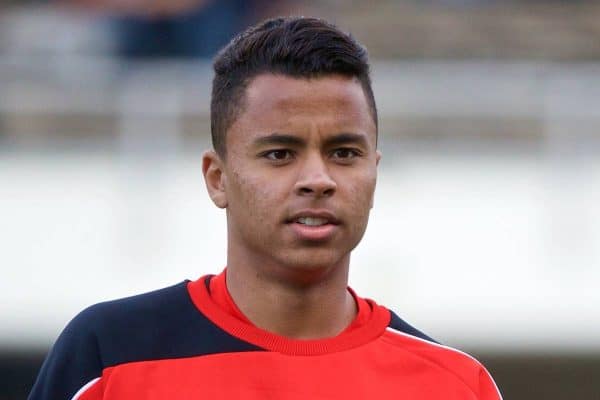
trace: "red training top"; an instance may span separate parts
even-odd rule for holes
[[[345,399],[478,400],[500,400],[501,396],[491,377],[482,365],[469,355],[437,343],[399,318],[396,314],[370,300],[355,296],[359,311],[356,319],[346,330],[334,337],[317,340],[296,340],[268,332],[253,325],[239,310],[226,290],[225,273],[216,277],[209,276],[138,296],[95,305],[82,312],[65,328],[46,360],[30,395],[29,400],[102,400],[190,399],[303,400],[307,399],[338,400]]]

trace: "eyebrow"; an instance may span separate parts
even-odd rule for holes
[[[301,146],[305,144],[304,140],[296,136],[287,134],[278,133],[274,133],[267,136],[260,137],[254,141],[255,146],[275,145],[284,145]]]
[[[278,133],[274,133],[269,135],[258,138],[254,142],[255,146],[277,145],[302,146],[306,144],[305,140],[297,136],[288,134]],[[365,136],[360,134],[354,133],[343,132],[326,139],[324,144],[328,147],[355,143],[364,146],[368,146],[368,142]]]
[[[368,146],[368,142],[365,136],[360,134],[354,133],[349,133],[343,132],[345,133],[340,133],[333,136],[329,138],[325,141],[325,145],[329,147],[347,144],[357,144],[366,147]]]

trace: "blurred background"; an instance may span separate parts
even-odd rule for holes
[[[441,342],[472,353],[486,364],[507,399],[600,399],[600,2],[596,1],[504,0],[325,1],[195,0],[70,0],[52,1],[0,0],[0,400],[25,399],[47,350],[67,322],[86,305],[162,287],[222,269],[225,264],[225,216],[207,198],[201,173],[201,153],[210,146],[209,100],[212,56],[234,33],[270,15],[296,14],[326,17],[367,45],[373,62],[374,88],[380,111],[380,141],[383,154],[375,204],[368,232],[352,259],[351,285],[364,296],[375,298]]]

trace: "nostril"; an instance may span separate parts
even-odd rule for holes
[[[329,188],[321,190],[315,188],[315,189],[308,187],[302,187],[298,189],[298,193],[301,195],[306,195],[322,197],[328,197],[332,196],[335,192],[335,188]]]

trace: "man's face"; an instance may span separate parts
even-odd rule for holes
[[[366,228],[376,182],[379,154],[376,148],[376,128],[361,85],[357,80],[336,75],[313,79],[294,78],[280,75],[262,74],[253,79],[246,90],[244,109],[226,134],[227,159],[219,161],[220,169],[217,193],[208,186],[214,201],[221,207],[226,207],[228,226],[228,262],[235,260],[260,266],[274,266],[297,272],[334,267],[349,261],[349,253],[358,244]]]

